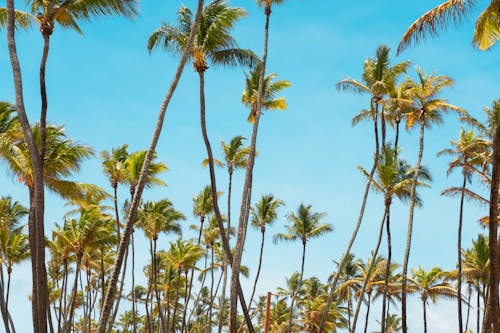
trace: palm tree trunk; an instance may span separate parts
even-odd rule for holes
[[[197,8],[191,32],[173,80],[162,102],[151,142],[146,154],[141,171],[137,188],[132,200],[127,219],[127,223],[118,249],[112,274],[109,283],[103,307],[102,308],[97,333],[105,333],[111,312],[114,300],[114,296],[120,272],[128,245],[129,238],[135,222],[138,209],[146,181],[148,177],[147,172],[149,169],[161,132],[166,111],[175,90],[177,86],[190,53],[194,39],[201,17],[204,0],[198,0]]]
[[[101,290],[102,296],[101,294],[101,299],[103,302],[105,295],[105,274],[104,255],[104,249],[105,248],[101,247],[100,252],[101,256],[100,260],[101,270],[101,277],[100,275],[101,283]]]
[[[405,252],[403,264],[403,268],[402,275],[403,279],[402,284],[402,297],[401,301],[402,305],[402,323],[403,333],[408,333],[407,320],[407,306],[406,302],[407,298],[407,284],[408,264],[410,252],[413,224],[413,219],[415,204],[416,203],[415,196],[418,177],[419,172],[422,158],[423,154],[424,144],[424,138],[425,120],[420,118],[420,125],[419,148],[418,156],[413,177],[410,195],[408,226]],[[420,116],[423,117],[423,114]]]
[[[251,196],[253,176],[253,170],[255,161],[256,149],[256,144],[258,129],[262,106],[262,99],[264,88],[264,80],[266,68],[268,48],[269,26],[271,11],[271,5],[265,7],[265,16],[264,43],[262,61],[262,67],[259,79],[258,90],[258,96],[250,146],[250,150],[247,163],[240,212],[235,250],[235,254],[232,263],[230,291],[230,333],[237,333],[237,297],[238,290],[242,288],[236,285],[239,283],[240,268],[246,235],[248,224]],[[251,333],[253,332],[251,321],[247,324]],[[242,293],[240,293],[240,302],[243,297]],[[245,309],[243,309],[245,316],[249,315],[245,313]]]
[[[424,333],[427,333],[427,325],[426,308],[426,302],[427,301],[423,300],[423,312],[424,328]]]
[[[400,121],[402,120],[397,120],[395,126],[395,140],[394,147],[396,151],[397,152],[399,137],[399,129]]]
[[[477,328],[476,332],[481,332],[480,329],[480,294],[479,283],[477,286],[477,302],[476,317],[477,315],[476,322],[477,320],[476,324]]]
[[[134,239],[135,227],[131,235],[132,261],[131,273],[132,275],[132,287],[131,285],[132,293],[132,304],[133,326],[133,333],[136,333],[137,329],[136,316],[137,310],[137,306],[135,288],[135,243]]]
[[[117,189],[118,186],[114,184],[113,185],[113,198],[115,213],[116,229],[117,233],[117,237],[118,243],[117,241],[117,246],[119,246],[121,238],[120,231],[120,223],[118,206]]]
[[[186,319],[187,310],[188,304],[190,300],[192,292],[193,281],[194,277],[195,270],[194,266],[191,270],[191,272],[189,282],[189,286],[187,290],[187,298],[186,300],[185,309],[183,313],[183,321],[187,320]],[[202,235],[204,222],[205,220],[205,216],[201,216],[200,219],[200,228],[198,236],[197,245],[199,245],[200,244]]]
[[[184,332],[186,328],[187,331],[187,324],[185,320],[185,316],[183,316],[181,330],[181,332]],[[186,269],[185,272],[185,289],[187,289],[188,285],[188,269]],[[187,304],[187,294],[185,294],[185,299],[184,297],[185,303],[186,304]],[[185,307],[184,313],[186,313],[187,309],[186,305]],[[175,330],[175,325],[174,328]]]
[[[223,282],[220,299],[219,302],[219,314],[218,329],[218,333],[222,333],[222,330],[224,322],[224,313],[226,305],[225,296],[227,284],[227,269],[228,265],[227,264],[222,268],[224,269],[223,274]]]
[[[118,312],[122,294],[123,294],[123,290],[125,283],[125,279],[127,268],[127,261],[129,252],[127,247],[127,249],[125,253],[124,264],[120,283],[120,287],[118,293],[118,295],[115,295],[116,299],[116,304],[114,309],[111,315],[109,326],[107,329],[107,333],[111,333],[112,332],[116,317]]]
[[[220,239],[221,237],[223,247],[227,257],[235,263],[229,246],[229,242],[226,234],[218,204],[214,162],[213,155],[206,128],[205,106],[204,79],[204,71],[200,69],[198,72],[200,81],[200,119],[202,135],[207,152],[208,159],[213,203],[214,212],[220,232]],[[235,302],[239,297],[240,304],[246,321],[247,327],[251,333],[255,333],[251,319],[249,315],[239,280],[239,274],[234,278],[232,274],[231,287],[232,289],[234,284],[237,295]],[[232,272],[234,275],[235,269],[232,265]],[[236,270],[239,272],[239,262]]]
[[[6,333],[11,333],[8,318],[8,314],[7,309],[5,305],[4,298],[4,288],[3,273],[3,269],[0,265],[2,275],[1,273],[0,286],[0,310],[6,331]]]
[[[66,321],[64,325],[64,328],[63,332],[66,333],[70,333],[73,325],[73,320],[76,301],[77,292],[78,286],[78,280],[80,273],[81,263],[82,259],[82,255],[78,254],[76,263],[75,276],[72,292],[70,303],[69,313],[69,317]]]
[[[470,315],[471,304],[472,290],[472,283],[468,283],[468,294],[467,307],[467,311],[465,328],[465,332],[469,331],[468,330]]]
[[[375,150],[372,167],[365,188],[361,206],[356,225],[354,229],[349,242],[343,255],[332,283],[330,287],[330,291],[325,309],[322,315],[318,333],[322,333],[323,332],[328,315],[328,309],[330,308],[333,301],[338,281],[346,263],[348,257],[356,239],[363,220],[365,210],[369,192],[376,169],[377,169],[379,157],[379,142],[378,127],[377,110],[375,107],[374,112],[374,128]],[[372,109],[373,105],[371,105]]]
[[[68,271],[68,266],[67,259],[63,259],[63,264],[64,266],[63,273],[64,271],[63,278],[61,289],[61,294],[59,299],[59,303],[58,324],[58,328],[57,332],[61,332],[62,316],[62,314],[66,312],[66,298],[67,300],[66,293],[67,289]],[[64,307],[63,304],[63,299],[64,301]]]
[[[212,317],[213,301],[214,277],[214,250],[213,248],[214,244],[212,244],[211,247],[211,277],[210,298],[210,302],[209,307],[207,324],[209,328],[208,332],[212,332]]]
[[[46,148],[46,120],[48,104],[45,78],[45,74],[46,64],[49,52],[50,42],[50,33],[43,31],[44,27],[41,27],[44,43],[41,62],[40,67],[40,73],[39,78],[40,82],[41,102],[40,129],[40,160],[43,166]],[[49,27],[50,32],[53,27]]]
[[[466,184],[467,179],[465,170],[463,170],[463,181],[461,195],[459,213],[458,233],[457,240],[457,257],[458,263],[457,286],[457,293],[458,319],[459,333],[463,333],[462,304],[462,265],[461,254],[462,250],[461,243],[462,235],[463,213]]]
[[[157,304],[158,311],[161,323],[162,331],[162,332],[166,332],[166,326],[162,308],[160,294],[158,288],[157,275],[156,258],[156,254],[157,242],[155,238],[153,238],[153,260],[152,264],[153,268],[153,278],[154,292],[156,296]]]
[[[301,272],[299,278],[298,284],[296,289],[292,296],[290,307],[289,318],[288,332],[292,332],[293,311],[294,302],[295,302],[297,296],[300,291],[302,283],[305,262],[306,246],[306,241],[304,240],[302,241],[303,249],[302,253]]]
[[[383,217],[380,224],[377,242],[376,246],[372,254],[370,265],[366,274],[365,280],[364,280],[362,288],[360,292],[360,296],[357,303],[352,326],[351,333],[355,333],[356,329],[357,321],[359,314],[364,293],[371,277],[371,274],[375,264],[375,260],[377,256],[380,246],[382,238],[383,232],[383,227],[388,213],[386,208],[384,211]]]
[[[351,297],[349,294],[347,301],[347,306],[348,322],[348,331],[351,332],[351,301]]]
[[[174,332],[176,331],[176,317],[179,300],[179,293],[181,277],[181,273],[179,269],[178,271],[178,279],[176,289],[175,299],[175,303],[172,316],[172,320],[171,331]]]
[[[10,290],[11,275],[12,271],[12,267],[9,266],[7,269],[7,285],[6,294],[5,309],[8,311],[9,298]]]
[[[367,307],[365,319],[364,333],[367,333],[368,322],[369,318],[371,303],[371,293],[369,293],[368,296],[367,303]]]
[[[17,54],[14,31],[15,24],[14,5],[14,0],[6,0],[7,22],[7,40],[10,60],[13,72],[16,101],[16,109],[26,143],[30,154],[34,183],[34,188],[33,199],[30,203],[30,208],[33,209],[34,219],[28,223],[32,226],[29,230],[30,235],[29,239],[32,263],[32,279],[33,283],[32,304],[33,326],[35,332],[40,333],[47,333],[47,327],[46,317],[48,300],[48,290],[45,263],[44,213],[44,191],[43,168],[38,151],[28,119],[25,110],[24,104],[21,71]]]
[[[387,213],[386,222],[386,226],[387,242],[388,250],[386,266],[384,285],[384,290],[382,310],[381,329],[381,333],[386,333],[386,303],[389,301],[387,300],[389,293],[389,279],[391,262],[392,250],[391,238],[390,225],[390,207],[391,203],[389,197],[388,200],[386,199],[386,208]]]
[[[490,253],[489,282],[489,289],[485,315],[483,319],[483,333],[496,333],[500,332],[499,288],[499,283],[498,268],[499,262],[497,244],[497,231],[498,227],[496,222],[498,218],[498,190],[500,182],[500,172],[499,168],[500,164],[500,124],[497,124],[494,137],[493,144],[492,169],[491,180],[490,202],[489,213],[489,249]]]
[[[249,303],[249,307],[251,310],[252,303],[255,293],[257,284],[261,269],[263,254],[264,245],[265,235],[265,228],[262,228],[261,231],[261,235],[262,235],[260,251],[259,259],[259,263],[256,276],[255,279],[252,293],[250,299]]]

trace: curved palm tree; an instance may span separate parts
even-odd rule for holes
[[[134,224],[144,188],[146,184],[148,170],[155,152],[163,126],[165,116],[168,106],[180,80],[186,63],[188,59],[195,37],[195,31],[197,31],[200,23],[204,0],[197,0],[197,7],[192,24],[191,32],[187,38],[185,47],[169,88],[165,94],[161,104],[152,137],[145,157],[134,197],[133,196],[127,216],[127,221],[122,239],[118,248],[116,259],[112,271],[106,294],[101,311],[97,332],[100,333],[105,333],[110,317],[114,301],[114,297],[120,273],[128,246],[129,240],[132,233]],[[13,19],[9,19],[9,36],[13,35]],[[15,51],[15,44],[13,40],[9,39],[9,50]],[[16,77],[16,83],[20,81],[20,74],[17,70],[15,77]],[[20,91],[18,85],[16,85],[16,91]],[[13,12],[13,8],[9,11]],[[11,13],[9,17],[13,17]],[[18,57],[10,57],[16,59]]]
[[[214,212],[220,227],[222,242],[228,258],[232,258],[229,243],[224,230],[222,218],[218,205],[213,154],[206,128],[205,105],[205,73],[208,68],[208,64],[232,66],[241,65],[252,65],[258,61],[256,56],[249,50],[244,50],[240,48],[230,33],[234,25],[238,20],[246,15],[246,11],[241,8],[230,7],[225,0],[214,0],[204,7],[201,17],[200,26],[195,32],[195,38],[193,46],[190,50],[190,54],[195,70],[199,74],[200,88],[200,118],[202,135],[207,152],[211,184],[214,201]],[[180,53],[186,49],[187,36],[191,33],[192,12],[184,6],[178,10],[178,26],[162,25],[159,29],[152,33],[148,40],[148,48],[150,52],[156,46],[175,53]],[[246,304],[242,304],[248,326],[251,330],[252,324],[247,312]],[[234,286],[240,296],[240,302],[245,303],[240,287]],[[233,265],[233,272],[240,270]],[[234,278],[239,279],[238,275]]]
[[[422,301],[423,307],[424,333],[427,333],[427,323],[426,308],[429,298],[435,304],[440,297],[452,298],[457,297],[457,292],[445,279],[447,273],[443,271],[438,267],[434,267],[429,271],[425,271],[420,265],[418,269],[412,269],[412,277],[407,280],[409,280],[412,291],[418,293]]]
[[[461,129],[458,141],[450,141],[453,148],[445,149],[439,152],[438,156],[443,155],[447,155],[455,158],[449,163],[448,174],[457,169],[461,169],[462,173],[462,185],[460,188],[454,187],[446,189],[441,193],[444,195],[454,196],[460,193],[460,201],[457,240],[457,261],[458,271],[457,280],[458,286],[457,291],[458,295],[462,295],[462,261],[461,257],[462,251],[462,230],[464,202],[467,190],[466,186],[468,181],[470,183],[475,168],[481,168],[484,163],[482,154],[488,147],[488,143],[480,137],[475,135],[472,130],[468,131]],[[459,330],[463,332],[462,305],[462,299],[458,296],[458,312]]]
[[[326,214],[321,212],[314,212],[311,205],[305,205],[302,203],[298,208],[296,213],[291,213],[286,217],[289,223],[285,227],[288,233],[279,233],[274,236],[274,242],[281,241],[291,241],[300,240],[302,244],[302,256],[301,271],[299,277],[297,288],[292,294],[290,309],[289,326],[287,331],[292,332],[293,308],[294,302],[301,287],[304,269],[306,249],[307,242],[311,239],[318,237],[328,232],[334,231],[332,225],[321,223]]]
[[[249,303],[250,308],[252,303],[256,289],[257,284],[261,269],[262,262],[265,237],[266,225],[272,225],[277,218],[277,210],[279,207],[284,205],[284,202],[279,199],[275,198],[273,194],[268,194],[262,196],[260,200],[251,209],[251,216],[252,214],[251,224],[253,227],[260,230],[262,238],[261,243],[259,259],[259,263],[252,292]]]
[[[398,47],[398,54],[412,44],[416,44],[428,36],[436,36],[440,30],[446,30],[452,21],[455,24],[461,21],[471,13],[477,5],[476,1],[468,0],[447,0],[427,12],[412,23],[403,36]],[[500,28],[499,21],[500,3],[496,0],[491,0],[490,4],[482,11],[476,21],[473,40],[472,42],[475,47],[481,50],[487,50],[491,48],[500,37]]]
[[[273,81],[276,77],[278,75],[273,73],[265,75],[263,83],[263,95],[261,99],[262,110],[279,110],[283,111],[287,109],[286,99],[283,97],[276,97],[282,90],[291,86],[290,82],[286,80],[281,80]],[[262,64],[259,64],[248,73],[245,73],[246,79],[245,89],[242,95],[242,103],[250,108],[250,112],[247,120],[252,123],[254,123],[256,112],[258,96],[258,90],[260,75],[262,68]]]
[[[414,209],[416,204],[416,188],[418,184],[418,180],[424,148],[424,134],[425,128],[429,128],[433,124],[442,124],[442,114],[453,111],[463,115],[467,114],[464,110],[447,102],[444,98],[438,97],[444,88],[452,87],[454,83],[453,79],[447,76],[434,74],[427,75],[426,72],[417,67],[416,71],[418,78],[417,82],[409,78],[406,82],[408,89],[408,96],[412,101],[411,110],[407,113],[406,122],[407,130],[418,125],[420,129],[419,140],[419,150],[411,187],[407,235],[402,274],[403,278],[402,285],[402,317],[403,333],[407,333],[406,298],[407,277],[408,269],[408,263],[411,245]]]
[[[355,125],[364,120],[369,120],[373,122],[375,146],[373,162],[365,188],[357,222],[352,233],[350,240],[339,264],[339,268],[336,273],[331,284],[330,293],[328,300],[329,305],[333,302],[335,290],[343,268],[356,239],[363,220],[366,204],[371,185],[372,180],[377,168],[380,150],[379,131],[379,118],[381,122],[382,138],[382,146],[385,146],[386,130],[386,116],[384,98],[390,93],[395,90],[398,78],[404,73],[410,64],[408,61],[395,64],[391,66],[389,59],[390,48],[384,45],[380,45],[376,51],[375,57],[366,59],[364,65],[362,77],[362,82],[351,78],[347,78],[340,81],[336,84],[338,90],[370,95],[370,108],[367,110],[363,110],[353,118],[352,123]],[[320,333],[323,332],[324,326],[320,325]],[[326,311],[325,313],[322,322],[326,321]]]

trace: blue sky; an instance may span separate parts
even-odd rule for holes
[[[254,199],[270,191],[286,203],[275,226],[269,229],[262,272],[258,292],[275,291],[300,264],[300,244],[272,244],[270,235],[282,231],[286,214],[303,202],[328,215],[323,221],[333,224],[336,231],[322,238],[313,240],[308,245],[305,278],[315,275],[324,281],[334,268],[331,260],[341,257],[358,214],[364,182],[356,166],[370,167],[373,148],[370,125],[366,124],[351,128],[351,117],[368,104],[368,98],[335,91],[335,83],[345,77],[360,78],[364,60],[374,55],[376,47],[383,43],[394,49],[406,28],[420,15],[441,1],[358,1],[290,0],[272,11],[268,71],[290,81],[293,85],[283,93],[290,105],[286,112],[267,113],[262,117],[254,179]],[[51,122],[65,125],[68,135],[93,147],[96,153],[126,143],[130,144],[130,150],[146,149],[161,101],[176,67],[178,58],[160,51],[148,55],[145,39],[164,21],[175,22],[175,12],[181,1],[145,1],[141,3],[140,16],[131,21],[120,18],[100,18],[91,23],[82,23],[83,36],[57,27],[53,35],[47,70],[49,105],[48,117]],[[199,127],[198,78],[189,63],[168,110],[158,150],[159,159],[166,162],[170,170],[164,177],[169,187],[146,191],[145,198],[153,200],[169,197],[188,217],[185,226],[185,237],[191,237],[188,225],[197,222],[191,213],[192,197],[209,182],[208,173],[201,165],[205,152]],[[476,10],[463,24],[404,52],[397,58],[392,54],[393,61],[409,60],[427,71],[452,76],[456,81],[455,88],[444,92],[444,97],[478,117],[482,117],[482,108],[498,97],[498,49],[482,53],[471,47],[474,18],[480,13]],[[435,155],[458,137],[460,126],[455,115],[445,117],[445,125],[427,131],[423,163],[431,169],[434,179],[431,189],[421,191],[424,207],[416,211],[413,243],[410,266],[454,268],[458,201],[440,196],[444,188],[459,184],[459,174],[446,177],[447,159]],[[219,143],[236,135],[250,136],[252,127],[245,121],[248,112],[240,102],[244,81],[243,68],[229,69],[212,67],[206,74],[207,124],[213,148],[219,154]],[[24,82],[26,107],[31,120],[38,117],[40,106],[38,72],[42,43],[39,32],[34,28],[31,32],[20,32],[17,37]],[[261,55],[264,17],[252,1],[232,0],[231,5],[245,7],[250,14],[235,26],[234,34],[242,48],[249,48]],[[29,322],[23,319],[29,312],[30,273],[27,264],[14,269],[14,277],[12,311],[20,332],[30,332]],[[371,193],[364,223],[354,249],[356,255],[366,258],[375,244],[375,231],[382,213],[382,198]],[[450,332],[455,330],[454,305],[444,302],[435,307],[430,305],[429,326],[431,331]],[[393,210],[393,255],[398,262],[402,259],[406,230],[407,206],[396,203]],[[12,79],[4,34],[0,38],[0,100],[14,101]],[[468,204],[465,212],[464,247],[468,247],[479,230],[476,220],[486,213],[486,208]],[[110,190],[97,157],[85,163],[76,179],[97,184]],[[258,258],[259,234],[250,230],[243,261],[254,274]],[[65,209],[60,199],[50,195],[47,199],[46,219],[49,231],[51,223],[61,222]],[[26,202],[26,191],[10,177],[0,177],[1,194]],[[418,142],[416,133],[403,132],[401,140],[404,157],[412,163],[416,160]],[[411,302],[410,326],[416,331],[421,327],[421,308],[416,299]],[[235,217],[239,206],[243,173],[236,174],[233,205]],[[221,169],[218,175],[218,188],[224,192],[227,185],[226,173]],[[146,242],[138,243],[144,263],[148,255]],[[163,236],[160,243],[166,248],[174,236]],[[253,275],[243,283],[249,292]],[[120,197],[125,200],[128,191],[121,188]],[[193,7],[196,1],[188,0],[184,4]]]

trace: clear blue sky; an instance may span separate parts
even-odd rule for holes
[[[336,92],[334,83],[347,76],[360,79],[364,60],[373,55],[377,46],[383,43],[395,49],[403,33],[413,20],[441,1],[412,2],[391,0],[369,1],[290,0],[272,11],[268,70],[293,83],[284,93],[289,105],[287,112],[266,113],[262,119],[254,181],[254,199],[270,191],[287,203],[274,227],[269,229],[263,269],[258,292],[274,291],[285,283],[285,277],[300,268],[300,244],[271,244],[271,234],[282,231],[286,214],[303,202],[328,214],[324,221],[334,225],[335,231],[323,238],[311,241],[308,247],[305,278],[316,275],[324,282],[333,269],[332,260],[341,256],[357,218],[364,182],[356,166],[370,167],[373,148],[370,125],[351,126],[351,117],[368,104],[368,97]],[[130,22],[122,18],[101,18],[81,25],[84,36],[57,27],[53,35],[47,70],[49,105],[48,117],[51,122],[65,125],[69,136],[94,147],[96,153],[126,143],[130,144],[130,151],[147,148],[160,104],[177,64],[177,58],[159,51],[149,55],[146,49],[146,38],[162,21],[175,22],[175,12],[181,1],[142,1],[139,17]],[[188,217],[185,226],[185,237],[191,237],[187,226],[198,221],[191,215],[192,196],[209,183],[207,170],[201,167],[205,152],[199,127],[198,79],[189,63],[168,111],[158,149],[159,159],[166,162],[170,170],[164,177],[169,187],[147,191],[144,198],[153,199],[170,198]],[[487,53],[474,50],[471,45],[474,18],[478,15],[477,11],[461,25],[402,53],[395,61],[410,60],[427,71],[448,75],[456,80],[455,88],[445,92],[444,97],[478,117],[482,117],[482,108],[499,97],[498,80],[500,73],[497,48]],[[459,175],[446,176],[447,158],[436,158],[436,153],[457,138],[460,126],[455,116],[448,116],[444,126],[427,131],[423,163],[428,166],[434,177],[432,188],[421,192],[425,207],[416,211],[411,266],[454,268],[458,201],[439,196],[444,188],[459,184]],[[214,68],[209,69],[206,75],[207,121],[213,148],[218,153],[219,142],[240,134],[249,137],[252,129],[246,121],[247,111],[240,102],[244,81],[243,69]],[[25,103],[31,119],[38,117],[40,107],[38,69],[42,47],[41,34],[36,29],[16,34],[24,81]],[[232,0],[232,6],[245,6],[250,15],[237,24],[234,33],[242,48],[250,48],[261,55],[264,17],[252,1]],[[14,269],[12,312],[19,332],[30,332],[28,294],[30,290],[29,263]],[[382,198],[371,193],[364,225],[354,249],[356,255],[366,258],[375,244],[375,230],[382,213]],[[429,330],[439,332],[455,332],[454,304],[443,303],[429,308]],[[394,259],[401,262],[406,232],[407,207],[396,202],[392,221],[393,229]],[[0,35],[0,100],[13,101],[14,96],[5,36]],[[463,246],[468,247],[479,230],[476,220],[487,212],[484,207],[466,205]],[[100,161],[95,158],[85,163],[77,179],[111,189],[100,169]],[[242,282],[248,293],[258,259],[259,235],[252,230],[248,235],[244,263],[250,267],[252,279]],[[46,212],[47,234],[53,222],[61,222],[65,209],[60,199],[49,195]],[[10,177],[0,177],[1,195],[10,195],[26,203],[27,192]],[[416,133],[403,132],[402,143],[404,157],[415,164],[418,142]],[[421,306],[416,299],[411,302],[410,326],[417,332],[421,326]],[[239,207],[243,173],[236,174],[233,217]],[[225,172],[221,169],[218,175],[219,188],[224,191],[227,185]],[[137,245],[144,262],[148,256],[146,242]],[[159,240],[165,249],[173,236],[165,236]],[[195,0],[185,0],[185,5],[195,6]],[[127,189],[120,190],[122,200],[127,196]]]

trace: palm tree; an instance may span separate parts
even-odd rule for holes
[[[427,323],[426,308],[429,298],[434,303],[436,303],[439,297],[445,297],[450,298],[457,297],[457,292],[445,279],[447,273],[443,271],[438,267],[434,267],[429,271],[425,271],[420,265],[418,269],[412,269],[412,277],[408,279],[412,290],[413,291],[419,294],[422,301],[423,307],[424,333],[427,333]]]
[[[462,273],[468,281],[473,281],[473,284],[476,289],[477,297],[477,320],[476,331],[480,333],[480,299],[482,295],[484,310],[486,305],[486,290],[488,283],[489,274],[488,273],[490,263],[488,241],[484,235],[479,234],[476,240],[473,240],[471,249],[464,250],[463,255],[463,268]]]
[[[455,24],[459,22],[476,8],[477,2],[470,0],[445,0],[445,1],[427,12],[412,23],[403,36],[398,47],[398,54],[412,44],[417,44],[421,40],[428,36],[436,36],[440,30],[446,30],[452,21]],[[476,21],[472,44],[477,48],[481,50],[487,50],[491,48],[500,37],[500,28],[498,22],[498,13],[500,10],[500,3],[496,0],[491,0],[490,4],[482,11]]]
[[[185,241],[179,239],[175,242],[171,242],[171,248],[166,254],[166,259],[176,270],[178,278],[180,279],[182,273],[184,273],[187,285],[188,274],[189,270],[195,266],[197,261],[202,257],[203,253],[202,249],[191,240]],[[172,319],[172,331],[179,329],[175,326],[179,295],[180,285],[178,285],[176,289],[176,293],[175,297],[176,301],[173,312]],[[183,332],[186,324],[183,320],[182,325],[179,331]]]
[[[158,288],[157,269],[156,265],[157,261],[157,241],[160,233],[176,232],[179,236],[181,233],[181,228],[179,221],[184,220],[185,216],[180,212],[174,209],[171,201],[167,199],[164,199],[156,202],[149,201],[144,203],[141,209],[138,213],[138,218],[137,222],[139,227],[144,231],[146,237],[150,240],[151,264],[150,288],[152,288],[157,300],[157,306],[163,329],[165,330],[167,326],[163,317],[163,309],[161,308],[160,295]]]
[[[449,103],[439,95],[444,88],[452,87],[454,83],[453,79],[447,76],[434,74],[427,75],[426,72],[417,67],[416,71],[418,78],[417,82],[409,78],[405,81],[408,87],[408,96],[413,102],[411,106],[411,111],[407,113],[406,126],[408,130],[419,124],[420,129],[419,142],[419,150],[411,187],[407,235],[402,275],[403,275],[402,290],[402,317],[403,333],[407,333],[406,298],[408,263],[411,245],[411,241],[413,226],[413,216],[416,203],[416,191],[423,153],[424,145],[424,131],[434,123],[438,125],[442,123],[442,114],[450,111],[454,111],[463,115],[467,113],[464,110],[456,106]]]
[[[113,306],[115,292],[119,276],[128,246],[130,236],[132,232],[143,191],[147,181],[149,168],[152,161],[161,132],[167,108],[180,80],[185,65],[188,59],[195,37],[195,31],[197,31],[200,23],[204,0],[198,0],[196,12],[189,35],[186,40],[185,48],[182,53],[180,61],[168,90],[165,95],[160,107],[155,127],[150,144],[146,152],[136,189],[127,216],[127,221],[122,239],[119,245],[115,262],[102,308],[97,331],[99,333],[105,333]],[[10,23],[12,32],[13,36],[13,23]]]
[[[475,168],[483,165],[482,153],[487,149],[488,145],[486,141],[479,136],[475,136],[473,130],[467,131],[461,129],[458,141],[450,141],[453,148],[445,149],[439,152],[437,156],[444,155],[455,157],[451,162],[447,171],[449,175],[455,169],[460,168],[462,172],[462,185],[460,188],[454,187],[444,190],[441,194],[453,196],[460,193],[460,197],[459,218],[457,240],[457,257],[458,273],[457,277],[458,289],[458,295],[462,295],[462,261],[461,257],[462,251],[462,244],[461,242],[462,234],[463,212],[467,181],[470,182]],[[463,333],[462,304],[461,296],[458,299],[458,313],[459,331]]]
[[[230,32],[236,22],[247,14],[243,8],[229,7],[225,0],[214,0],[203,9],[200,26],[196,33],[195,41],[190,53],[195,71],[199,74],[200,88],[200,115],[202,135],[207,152],[212,190],[212,195],[214,199],[214,212],[219,224],[223,245],[228,257],[232,258],[229,244],[223,227],[222,218],[218,205],[213,155],[206,128],[205,105],[205,72],[208,68],[208,63],[211,62],[215,65],[226,65],[230,66],[241,65],[253,65],[258,59],[251,51],[240,49]],[[156,47],[161,47],[168,51],[179,53],[186,49],[186,37],[191,31],[192,12],[184,6],[178,11],[179,19],[179,26],[175,27],[167,25],[163,25],[148,38],[148,47],[150,51]],[[251,320],[247,314],[246,305],[241,305],[245,314],[248,326],[251,327]],[[244,303],[243,293],[234,285],[240,296],[240,302]],[[240,271],[233,263],[232,271]],[[235,279],[240,278],[236,275]]]
[[[389,56],[390,48],[384,45],[380,45],[376,51],[375,57],[366,59],[364,65],[362,77],[362,82],[351,78],[347,78],[338,82],[336,86],[338,90],[370,95],[370,108],[367,110],[363,110],[352,119],[353,126],[364,120],[370,120],[373,122],[375,147],[373,162],[365,188],[357,222],[345,251],[340,262],[339,267],[332,282],[328,299],[329,306],[333,301],[336,288],[338,282],[343,268],[358,234],[364,215],[367,200],[373,177],[376,171],[380,153],[379,130],[378,120],[381,119],[382,139],[382,146],[385,146],[386,131],[385,129],[386,125],[384,105],[383,101],[387,94],[394,90],[398,79],[406,70],[410,63],[407,61],[390,66]],[[326,313],[325,311],[320,329],[320,333],[324,330],[323,324],[326,319]]]
[[[333,231],[333,227],[329,224],[324,224],[320,223],[326,214],[321,212],[314,212],[311,205],[304,205],[302,202],[295,213],[291,213],[287,217],[289,224],[285,226],[287,233],[279,233],[274,236],[274,241],[291,241],[300,240],[302,244],[302,257],[301,270],[298,283],[297,288],[292,294],[290,309],[289,325],[288,330],[292,332],[293,308],[294,302],[301,287],[304,269],[306,248],[307,243],[310,239],[318,237],[328,232]]]
[[[354,292],[359,289],[359,285],[354,285],[349,282],[354,278],[359,275],[359,268],[360,260],[356,258],[354,254],[350,253],[346,260],[345,265],[344,263],[343,271],[340,276],[341,285],[337,289],[336,293],[340,300],[347,302],[347,313],[348,317],[347,326],[349,332],[351,332],[351,317],[352,297]],[[337,266],[340,265],[336,261]]]
[[[129,145],[125,144],[117,148],[113,148],[110,153],[106,150],[101,152],[100,156],[102,160],[102,164],[104,172],[108,178],[110,182],[113,189],[113,198],[115,213],[117,235],[118,237],[118,245],[120,240],[120,222],[118,208],[118,200],[117,193],[118,185],[126,182],[127,176],[126,161],[129,155],[127,151],[128,146]]]
[[[262,106],[262,110],[279,110],[283,111],[287,109],[286,99],[283,97],[276,97],[282,90],[291,86],[290,82],[286,80],[278,80],[273,82],[277,75],[273,73],[265,76],[263,83],[263,95],[261,100]],[[250,112],[247,120],[252,123],[254,123],[256,112],[258,96],[258,88],[261,70],[262,70],[262,64],[259,64],[248,73],[245,73],[246,79],[245,89],[242,95],[242,103],[250,108]]]
[[[251,307],[261,269],[265,237],[266,225],[272,225],[277,218],[277,212],[276,212],[279,207],[284,205],[284,202],[279,199],[275,198],[273,194],[268,194],[262,196],[258,203],[254,204],[256,206],[251,208],[251,212],[252,216],[251,225],[255,228],[260,230],[262,238],[261,243],[259,259],[259,263],[258,267],[252,292],[249,303],[249,307]]]
[[[389,289],[388,282],[391,264],[392,250],[390,226],[391,207],[394,195],[402,201],[408,201],[411,193],[412,181],[415,171],[406,161],[398,158],[398,151],[387,144],[382,150],[377,167],[376,179],[372,179],[374,190],[384,195],[384,210],[387,238],[388,254],[386,266],[383,302],[382,309],[381,329],[385,333],[385,321],[387,294]],[[421,167],[418,177],[418,186],[430,187],[426,182],[431,181],[431,176],[426,168]],[[421,200],[416,193],[416,205],[421,206]],[[362,172],[368,177],[368,172],[362,168]],[[378,245],[374,254],[375,257],[378,251]]]

